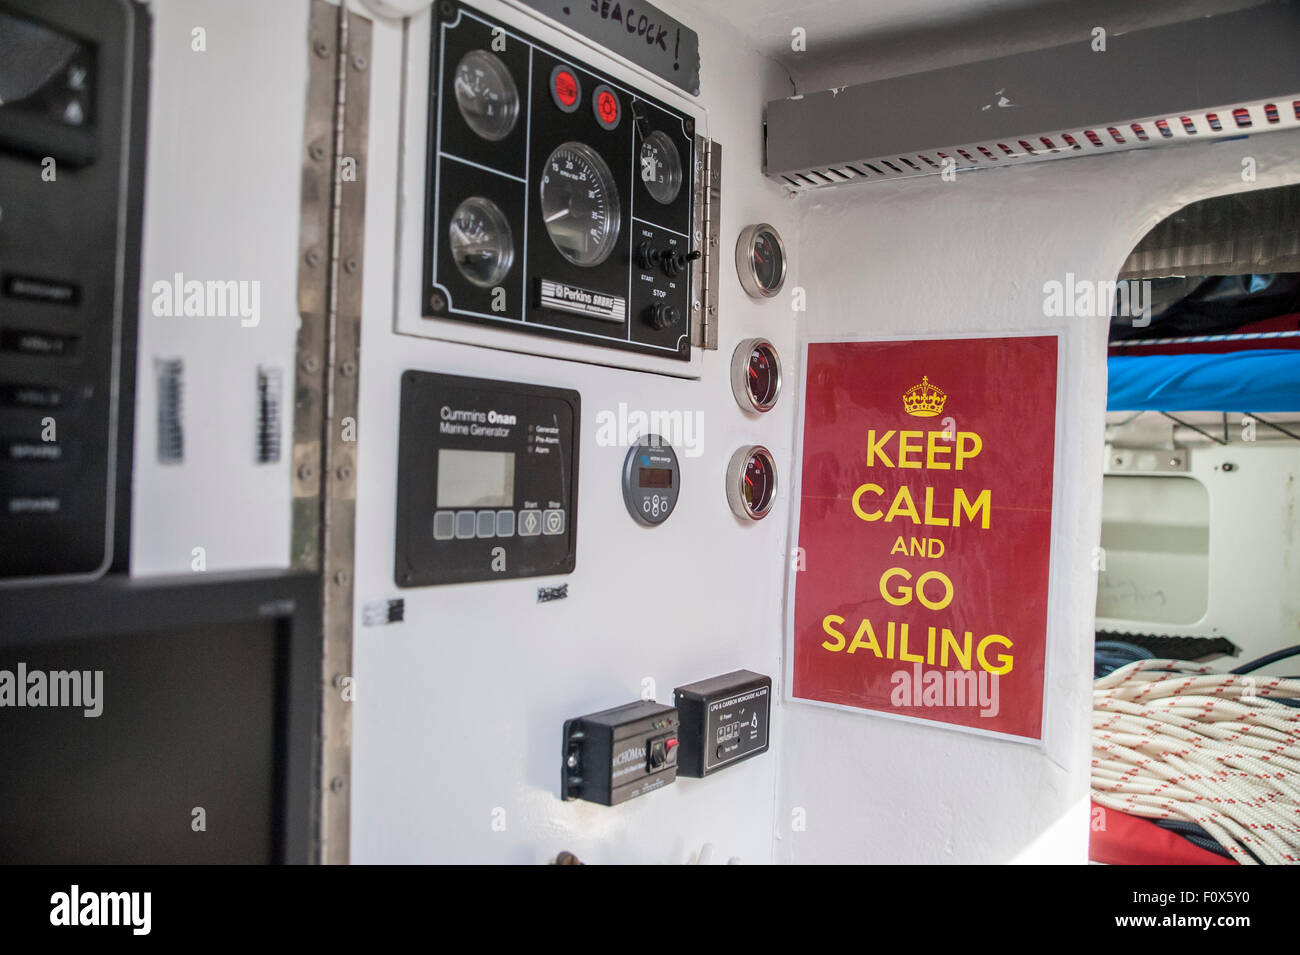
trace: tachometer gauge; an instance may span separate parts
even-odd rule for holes
[[[587,267],[599,265],[611,254],[617,241],[621,222],[620,198],[610,168],[593,149],[579,142],[567,142],[555,149],[545,163],[540,183],[541,210],[548,233],[559,252],[572,264]]]
[[[499,284],[510,270],[514,256],[513,236],[507,219],[498,206],[489,199],[475,196],[465,199],[453,213],[449,229],[450,252],[456,267],[467,280],[479,287],[492,287]]]
[[[785,280],[787,265],[784,244],[775,229],[766,222],[746,227],[739,235],[736,250],[736,265],[739,279],[744,289],[751,297],[761,299],[772,298],[780,292]]]
[[[656,130],[647,136],[640,148],[640,177],[651,197],[661,204],[670,204],[678,195],[682,182],[682,167],[679,153],[676,146],[664,132]]]
[[[741,342],[734,352],[731,365],[731,377],[733,393],[743,410],[762,413],[769,411],[775,406],[782,382],[780,361],[775,348],[770,341],[762,338],[750,338]]]
[[[777,486],[777,476],[774,458],[768,449],[758,445],[739,448],[729,461],[726,476],[728,502],[734,514],[743,520],[754,521],[760,520],[769,514],[775,501]]]
[[[516,85],[507,67],[496,55],[484,50],[476,49],[465,54],[456,68],[454,83],[456,101],[462,116],[474,132],[490,141],[498,141],[510,134],[518,118],[520,103]]]

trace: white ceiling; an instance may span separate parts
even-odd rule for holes
[[[726,23],[748,41],[748,45],[782,63],[791,74],[799,93],[872,80],[1071,42],[1089,42],[1094,27],[1102,26],[1111,34],[1258,5],[1265,0],[991,0],[667,0],[661,4],[689,25],[696,18]],[[791,50],[792,31],[800,27],[806,32],[807,51]]]

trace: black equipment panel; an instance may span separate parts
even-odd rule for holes
[[[90,576],[126,564],[140,223],[149,50],[147,9],[129,0],[0,0],[0,580],[25,580],[51,576]]]
[[[465,5],[436,3],[433,23],[422,308],[424,316],[453,319],[681,360],[690,359],[691,263],[698,254],[691,239],[694,119]],[[553,242],[542,207],[542,179],[555,152],[574,143],[591,150],[608,169],[618,201],[602,192],[591,217],[617,231],[608,256],[593,264],[577,264]],[[468,246],[500,265],[481,282],[472,281],[457,264],[451,241],[454,228],[462,242],[467,229],[484,244]],[[456,220],[458,211],[471,196],[487,199],[498,208],[509,232],[475,219]],[[476,129],[461,100],[476,103],[485,118]]]
[[[575,565],[580,393],[566,389],[408,371],[402,377],[398,472],[395,583],[407,587],[571,573]]]

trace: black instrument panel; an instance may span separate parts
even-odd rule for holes
[[[0,581],[16,582],[55,577],[91,577],[127,562],[135,344],[149,54],[149,19],[145,8],[128,0],[0,0],[0,544]]]
[[[692,263],[697,254],[691,237],[694,122],[690,116],[463,4],[441,3],[435,6],[432,38],[422,314],[689,361]]]

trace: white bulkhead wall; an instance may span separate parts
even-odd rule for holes
[[[1087,859],[1092,653],[1096,576],[1091,563],[1099,539],[1106,375],[1107,319],[1048,319],[1043,315],[1044,283],[1076,279],[1113,280],[1131,248],[1155,223],[1189,202],[1213,195],[1300,182],[1300,133],[1287,131],[1228,142],[1173,147],[959,174],[953,183],[935,177],[811,193],[800,201],[800,224],[794,257],[809,300],[805,332],[815,338],[849,335],[891,336],[1063,330],[1061,412],[1055,437],[1062,451],[1056,485],[1043,749],[794,703],[784,709],[775,862],[1083,862]],[[1243,182],[1243,159],[1253,158],[1257,181]],[[1013,380],[987,383],[1016,399]],[[1051,414],[1026,397],[1024,414]],[[806,828],[792,832],[789,820],[798,808]]]
[[[759,419],[742,414],[730,390],[729,363],[736,344],[746,337],[768,336],[788,363],[795,352],[795,325],[787,302],[754,303],[736,279],[731,246],[744,225],[763,220],[792,235],[796,205],[761,174],[761,118],[764,101],[790,92],[785,72],[742,45],[729,29],[692,15],[683,21],[700,32],[702,68],[700,106],[707,110],[707,135],[723,143],[722,252],[719,349],[704,354],[701,379],[691,380],[393,334],[401,27],[392,21],[375,21],[361,374],[356,560],[355,703],[353,713],[352,861],[545,862],[566,848],[589,863],[682,863],[711,842],[715,861],[769,862],[782,715],[776,702],[773,751],[704,780],[687,779],[614,808],[559,799],[563,720],[638,699],[650,678],[660,702],[671,702],[673,687],[743,667],[778,678],[789,484],[768,519],[745,527],[731,514],[723,491],[729,455],[742,444],[764,443],[775,452],[783,479],[790,474],[795,402],[787,390],[774,411]],[[576,572],[566,576],[398,590],[392,580],[400,374],[407,368],[576,388],[582,401]],[[597,415],[627,408],[703,413],[702,454],[681,454],[682,494],[672,518],[655,529],[640,527],[627,513],[619,484],[626,447],[596,445]],[[405,623],[367,628],[360,624],[365,602],[400,595],[406,599]],[[539,605],[538,586],[567,582],[569,598]],[[402,214],[419,216],[421,195],[406,195]],[[423,144],[408,144],[407,161],[423,162]],[[411,34],[429,30],[428,14],[411,20]]]
[[[1105,322],[1069,321],[1061,360],[1065,368],[1047,695],[1044,750],[775,699],[772,752],[706,780],[688,780],[614,809],[558,800],[561,721],[637,698],[648,676],[665,702],[675,685],[743,667],[782,677],[784,580],[791,517],[788,479],[768,520],[742,528],[727,510],[722,481],[728,455],[741,443],[767,443],[785,477],[792,474],[797,340],[810,336],[1043,330],[1042,285],[1067,273],[1108,280],[1147,228],[1188,201],[1240,189],[1241,158],[1256,158],[1259,188],[1300,181],[1300,133],[983,172],[821,192],[792,200],[760,174],[762,104],[791,90],[786,73],[709,13],[660,2],[699,32],[708,134],[724,144],[720,344],[693,381],[396,335],[393,326],[402,35],[399,23],[375,20],[358,465],[352,852],[353,861],[542,861],[567,848],[590,862],[681,862],[709,841],[717,858],[758,862],[1083,860],[1086,856],[1089,690],[1105,388]],[[132,573],[191,573],[194,547],[203,547],[208,570],[288,566],[290,514],[289,472],[308,3],[304,0],[155,0],[136,430]],[[537,605],[538,579],[398,591],[392,582],[398,377],[407,367],[576,388],[583,398],[578,557],[567,600]],[[619,406],[704,412],[704,454],[683,460],[683,496],[671,520],[651,531],[627,517],[617,485],[623,449],[594,446],[595,414]],[[775,223],[792,252],[788,286],[807,289],[808,311],[795,318],[786,299],[756,305],[740,290],[727,248],[742,227],[757,220]],[[153,282],[186,279],[260,281],[260,321],[153,316]],[[742,415],[731,396],[726,367],[736,342],[758,334],[772,339],[786,361],[786,390],[775,411],[758,421]],[[184,465],[158,464],[153,362],[178,355],[186,361]],[[284,368],[285,440],[279,465],[254,464],[255,376],[260,362]],[[406,623],[362,628],[365,602],[405,595]],[[791,831],[793,810],[802,809],[807,828]],[[206,51],[193,50],[194,29],[205,30]]]
[[[156,0],[148,5],[153,21],[135,427],[131,572],[139,576],[288,566],[291,510],[289,493],[296,328],[300,193],[307,72],[306,40],[310,7],[306,0]],[[241,282],[250,293],[257,282],[257,310],[244,315],[155,315],[156,283],[171,292],[178,274],[187,282]],[[176,357],[184,362],[183,393],[184,460],[179,463],[159,463],[155,362]],[[260,363],[282,369],[282,449],[279,463],[256,463],[257,374]]]

